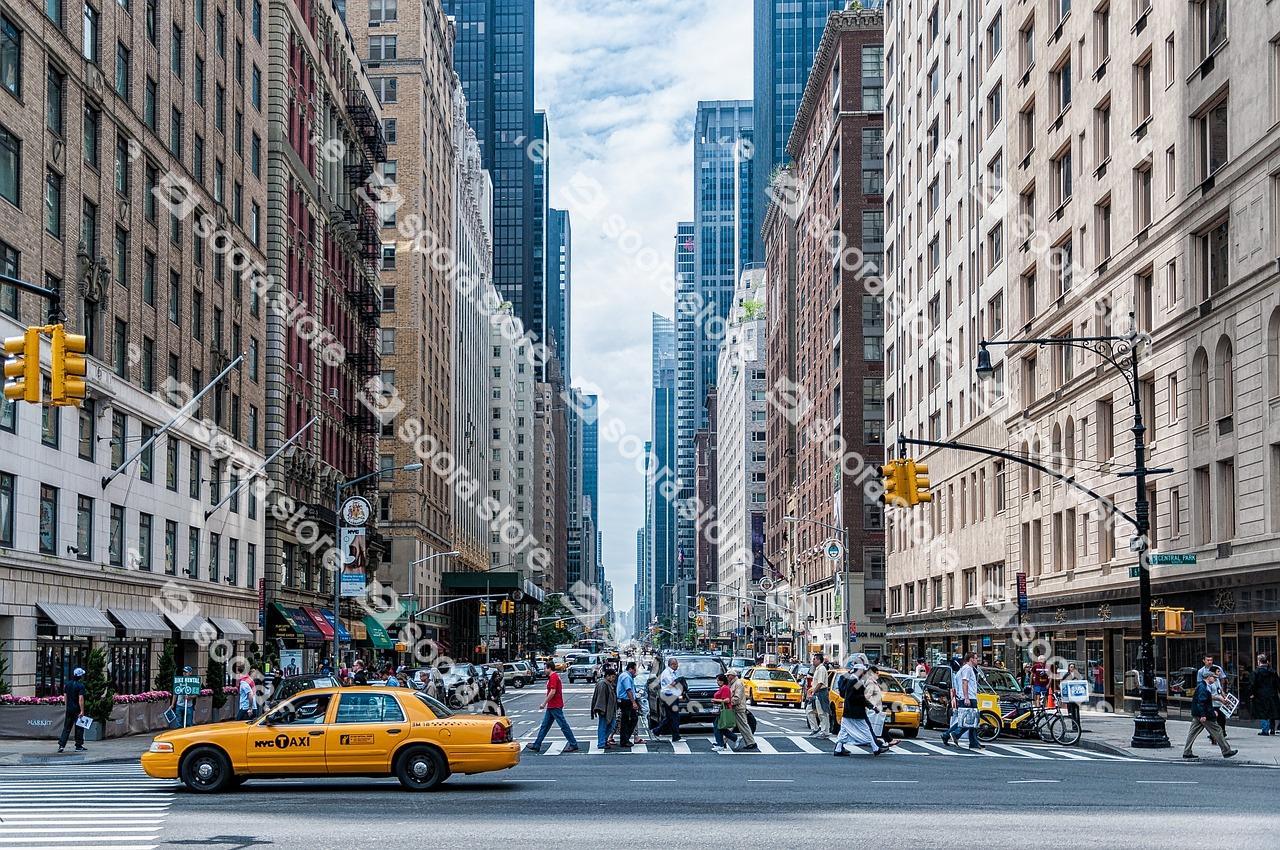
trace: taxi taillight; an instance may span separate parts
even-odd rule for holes
[[[511,726],[501,722],[496,722],[493,726],[491,734],[491,743],[498,744],[509,743],[511,740]]]

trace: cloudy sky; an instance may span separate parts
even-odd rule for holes
[[[573,231],[572,378],[576,385],[598,388],[602,398],[600,461],[600,515],[604,544],[603,559],[620,611],[631,608],[635,568],[635,530],[643,525],[643,476],[631,448],[650,438],[650,317],[653,311],[672,316],[673,239],[676,221],[692,218],[692,130],[697,101],[752,97],[752,0],[536,0],[536,106],[549,112],[552,206],[570,210]],[[626,437],[613,443],[603,436],[610,425]]]

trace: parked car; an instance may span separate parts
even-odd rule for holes
[[[441,670],[445,686],[445,702],[451,708],[459,708],[484,699],[487,689],[476,666],[465,662],[456,662]]]
[[[534,680],[532,671],[528,668],[527,662],[502,663],[503,680],[507,686],[520,689],[533,682]]]
[[[550,670],[548,660],[539,660],[534,663],[535,680],[544,681],[548,679]]]
[[[1025,695],[1015,678],[1004,668],[978,667],[979,684],[978,705],[982,722],[986,723],[989,718],[998,726],[1000,717],[1015,709],[1025,701]],[[932,669],[926,679],[920,700],[921,704],[922,724],[925,728],[946,728],[950,723],[951,712],[950,699],[953,671],[949,665],[941,664]]]

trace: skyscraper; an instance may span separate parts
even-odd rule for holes
[[[687,506],[677,514],[676,557],[681,587],[677,594],[677,613],[682,613],[692,590],[696,527],[695,523],[696,431],[708,425],[705,401],[708,388],[715,386],[718,349],[739,275],[751,259],[752,224],[750,196],[752,168],[751,149],[753,108],[751,101],[710,101],[698,103],[694,139],[694,223],[678,225],[676,251],[676,313],[678,348],[676,464],[680,502]]]
[[[753,219],[756,223],[752,235],[754,260],[762,260],[763,254],[760,239],[760,230],[768,204],[766,192],[769,181],[776,168],[788,162],[786,147],[829,12],[845,8],[846,0],[754,0],[754,178],[752,191]],[[862,6],[878,5],[869,1]]]
[[[572,251],[572,233],[569,211],[550,208],[547,219],[545,293],[544,297],[548,344],[553,344],[567,377],[572,378],[570,355],[570,342]]]
[[[675,468],[674,445],[675,438],[676,376],[675,327],[671,319],[655,314],[652,318],[652,439],[646,460],[646,537],[648,548],[646,584],[646,611],[650,620],[655,617],[669,617],[672,612],[671,602],[677,556],[675,537]]]
[[[535,289],[534,250],[544,237],[531,232],[536,215],[534,185],[535,160],[544,152],[532,142],[541,137],[537,130],[533,105],[534,0],[444,0],[445,11],[455,19],[457,37],[453,62],[468,101],[468,120],[480,142],[484,167],[491,174],[494,185],[494,284],[500,295],[511,302],[526,328],[540,338],[546,333],[542,323],[531,321],[541,309],[541,292]]]

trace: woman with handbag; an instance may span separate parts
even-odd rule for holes
[[[713,703],[719,707],[719,711],[715,724],[714,732],[715,742],[712,749],[721,750],[736,743],[738,739],[736,713],[732,706],[732,695],[726,674],[717,674],[717,682],[719,686],[712,699]]]

